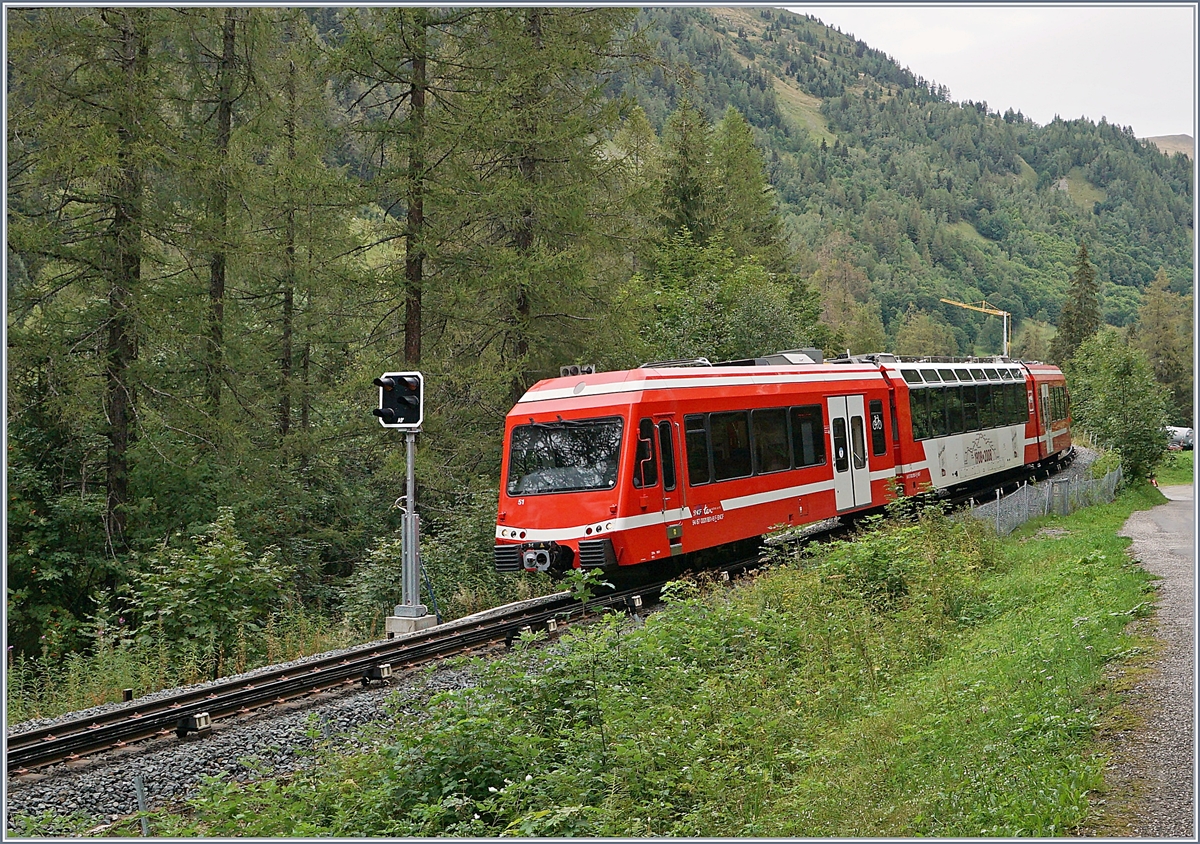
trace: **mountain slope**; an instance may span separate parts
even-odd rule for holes
[[[1193,284],[1191,162],[1142,143],[1125,128],[1082,120],[1037,125],[1018,112],[995,113],[984,103],[950,103],[946,89],[913,75],[886,55],[811,18],[760,8],[643,10],[638,25],[654,41],[667,68],[655,71],[650,85],[628,87],[658,129],[685,93],[715,122],[729,104],[741,110],[754,127],[802,269],[817,278],[825,292],[867,306],[878,305],[887,333],[894,337],[912,308],[930,312],[952,327],[962,352],[989,344],[998,327],[938,300],[989,301],[1022,320],[1056,321],[1067,285],[1070,265],[1080,242],[1086,242],[1102,283],[1106,320],[1127,325],[1134,317],[1144,289],[1164,266],[1176,291],[1189,292]],[[837,267],[844,281],[824,286]]]

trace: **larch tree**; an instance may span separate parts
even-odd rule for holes
[[[65,355],[78,358],[80,351],[93,347],[104,388],[102,407],[91,398],[92,390],[77,396],[76,419],[98,414],[106,443],[104,520],[110,553],[124,547],[128,522],[130,454],[138,433],[138,371],[140,319],[145,292],[144,263],[149,244],[166,229],[148,198],[148,172],[170,156],[161,95],[163,64],[158,41],[163,29],[163,11],[133,8],[23,10],[10,16],[10,246],[33,259],[37,270],[33,294],[43,317],[63,303],[69,310],[61,315],[78,331]]]
[[[721,231],[725,242],[739,255],[754,255],[771,272],[784,272],[788,270],[788,249],[772,188],[768,180],[762,154],[755,144],[751,128],[740,112],[730,106],[713,131],[711,156],[714,180],[715,228]]]
[[[166,12],[147,8],[74,9],[51,8],[11,10],[8,19],[8,248],[20,257],[28,278],[10,305],[8,326],[9,544],[9,638],[29,653],[41,634],[53,654],[95,607],[93,597],[97,589],[111,589],[123,579],[124,554],[140,524],[140,511],[131,479],[141,426],[140,393],[148,366],[140,354],[150,300],[148,270],[173,228],[152,183],[154,169],[171,166],[173,153],[162,93],[168,76],[161,48]]]
[[[470,31],[481,76],[462,116],[470,122],[462,126],[473,183],[462,187],[476,198],[469,210],[467,247],[458,257],[479,288],[478,302],[494,309],[491,317],[479,316],[495,328],[485,346],[496,346],[499,367],[508,372],[510,401],[515,401],[535,379],[556,372],[558,363],[577,358],[601,332],[593,314],[605,310],[615,291],[596,274],[596,256],[609,224],[619,213],[604,185],[619,174],[608,158],[607,147],[618,126],[621,105],[605,94],[605,81],[617,70],[622,49],[618,34],[633,16],[629,9],[491,9]]]

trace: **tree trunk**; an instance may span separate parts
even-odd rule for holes
[[[218,73],[218,96],[216,116],[216,131],[217,171],[211,199],[211,207],[215,228],[215,245],[210,261],[208,350],[206,365],[207,398],[210,410],[215,419],[220,409],[224,341],[223,337],[224,307],[228,237],[228,197],[230,192],[228,150],[231,134],[233,103],[232,91],[235,55],[236,18],[234,9],[226,8],[223,28],[223,48]]]
[[[136,399],[131,370],[138,351],[133,303],[140,283],[142,219],[142,176],[139,160],[133,152],[139,122],[134,114],[128,113],[115,125],[118,142],[111,225],[108,236],[113,254],[108,294],[108,328],[105,352],[105,377],[107,397],[106,459],[107,477],[105,525],[110,554],[124,545],[127,522],[125,507],[128,501],[128,451],[136,437]],[[124,108],[132,111],[138,99],[140,79],[148,59],[148,50],[144,35],[136,26],[141,10],[127,9],[113,13],[119,41],[118,61],[127,84]]]
[[[405,338],[404,357],[406,365],[415,366],[420,363],[421,351],[423,264],[425,255],[423,242],[424,221],[425,140],[427,79],[426,75],[427,51],[426,35],[427,19],[425,11],[417,8],[413,16],[416,29],[413,40],[408,149],[408,206],[405,235],[406,249],[405,274],[406,288]]]
[[[516,326],[513,346],[518,368],[514,374],[510,397],[515,405],[529,385],[530,377],[524,366],[529,347],[527,331],[531,309],[528,285],[519,281],[516,299]],[[516,250],[524,258],[533,254],[535,215],[531,200],[522,211],[522,215],[513,239]],[[536,150],[527,146],[517,163],[518,172],[527,186],[532,186],[537,172]],[[535,50],[539,51],[543,48],[541,12],[534,10],[529,15],[527,22],[527,33]],[[521,108],[523,121],[536,121],[536,115],[530,115],[529,106]],[[536,127],[529,125],[524,133],[526,138],[537,138]]]
[[[295,207],[289,195],[286,217],[284,260],[284,268],[282,280],[282,318],[280,356],[280,381],[278,415],[278,425],[281,437],[286,438],[290,430],[292,369],[295,271]],[[294,62],[289,62],[286,90],[287,104],[287,115],[285,119],[285,129],[287,144],[287,156],[290,164],[296,159],[296,125],[295,120],[296,98],[295,83],[296,67]]]

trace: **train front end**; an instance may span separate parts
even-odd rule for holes
[[[544,380],[533,387],[510,412],[506,420],[494,554],[495,570],[502,572],[545,572],[557,577],[574,567],[599,568],[617,565],[618,548],[613,545],[618,525],[618,494],[623,445],[629,434],[629,400],[623,397],[582,396],[589,383],[609,381],[614,374]]]

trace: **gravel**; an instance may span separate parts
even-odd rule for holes
[[[299,658],[288,662],[257,668],[241,674],[179,688],[165,689],[140,696],[135,700],[139,702],[156,700],[182,692],[202,689],[243,679],[249,679],[278,669],[303,665],[330,657],[350,654],[375,646],[377,641]],[[31,719],[23,722],[6,725],[6,736],[67,721],[104,714],[128,706],[123,702],[113,702],[92,707],[88,709],[49,718]],[[512,610],[516,604],[510,604],[486,610],[448,622],[440,626],[438,630],[447,630],[479,622]],[[517,602],[525,606],[534,607],[559,599],[559,593]]]
[[[245,781],[289,773],[308,767],[317,761],[316,747],[331,745],[346,752],[369,747],[369,740],[360,728],[372,723],[399,717],[419,717],[430,695],[470,684],[469,669],[444,668],[431,672],[414,671],[393,679],[394,686],[330,693],[305,702],[230,721],[217,722],[207,736],[192,735],[185,739],[166,738],[57,767],[10,781],[6,796],[6,827],[15,829],[14,816],[47,814],[86,819],[95,827],[137,812],[134,778],[140,775],[144,780],[148,805],[152,809],[194,797],[204,778],[223,774],[227,779]]]

